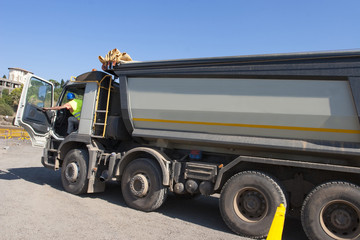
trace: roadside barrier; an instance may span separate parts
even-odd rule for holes
[[[30,138],[28,134],[24,129],[20,128],[0,128],[0,137],[4,137],[6,139],[18,138],[18,140],[29,140]]]

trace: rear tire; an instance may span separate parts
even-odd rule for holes
[[[360,239],[360,189],[358,186],[345,182],[328,182],[317,187],[307,196],[303,204],[301,215],[301,219],[304,230],[309,239],[314,240],[340,240]]]
[[[220,211],[223,219],[230,229],[236,233],[245,237],[260,238],[267,236],[273,219],[278,206],[283,203],[286,208],[287,204],[285,194],[277,182],[269,176],[263,173],[255,171],[245,171],[237,174],[228,180],[221,191],[220,202]]]
[[[83,149],[73,149],[66,154],[64,161],[62,165],[61,174],[62,185],[67,192],[78,195],[87,192],[88,182],[87,176],[88,168],[88,152]]]
[[[150,159],[144,158],[141,158],[134,160],[128,164],[122,176],[121,185],[123,197],[127,205],[132,208],[148,212],[149,211],[153,211],[157,209],[165,202],[167,195],[167,188],[163,186],[162,181],[162,172],[160,168],[157,163]]]

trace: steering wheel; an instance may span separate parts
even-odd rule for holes
[[[44,109],[35,105],[33,105],[36,110],[44,113],[45,116],[49,124],[50,122],[51,124],[51,120],[46,111],[42,110]]]

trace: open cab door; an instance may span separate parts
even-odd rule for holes
[[[23,88],[14,124],[23,127],[28,133],[31,139],[33,146],[41,147],[45,147],[47,138],[48,138],[51,127],[51,120],[47,112],[42,111],[42,107],[51,107],[53,103],[54,87],[52,83],[38,77],[31,75],[26,81]]]

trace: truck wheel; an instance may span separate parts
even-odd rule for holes
[[[358,186],[345,182],[328,182],[317,187],[307,196],[303,204],[301,215],[301,219],[304,230],[309,239],[315,240],[316,239],[322,240],[333,239],[340,240],[355,239],[359,239],[360,235],[360,189]]]
[[[245,171],[237,174],[228,180],[221,191],[220,200],[220,211],[223,219],[230,229],[241,236],[256,238],[262,238],[267,235],[277,208],[282,202],[286,208],[287,204],[285,194],[277,182],[269,176],[263,173],[255,171]]]
[[[87,177],[88,161],[88,151],[81,149],[74,149],[69,151],[65,157],[64,161],[62,165],[61,176],[62,184],[65,190],[70,193],[79,195],[84,193],[87,191],[88,181]]]
[[[163,186],[162,181],[162,172],[160,168],[157,163],[150,159],[144,158],[139,158],[129,163],[125,169],[122,177],[121,184],[122,191],[123,197],[127,205],[132,208],[144,211],[152,211],[157,209],[164,203],[167,196],[167,188]]]

